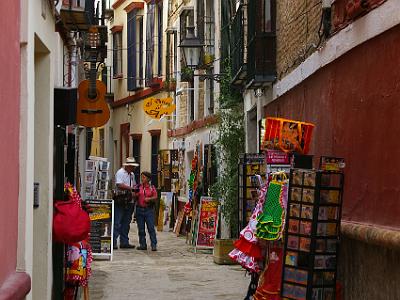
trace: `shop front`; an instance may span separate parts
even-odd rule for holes
[[[400,92],[398,85],[400,79],[398,50],[400,46],[399,32],[400,27],[397,26],[358,46],[318,71],[295,87],[266,106],[264,110],[266,116],[289,117],[295,119],[306,120],[316,125],[311,146],[312,153],[317,157],[325,154],[346,158],[346,184],[344,188],[343,217],[340,228],[343,234],[341,252],[339,263],[339,278],[343,285],[344,299],[370,299],[379,298],[383,295],[391,295],[394,299],[400,297],[398,289],[385,280],[385,275],[390,273],[392,283],[399,279],[398,262],[395,258],[398,254],[398,243],[393,243],[398,237],[400,207],[397,202],[396,191],[399,182],[397,174],[400,163],[392,151],[399,148],[398,130],[394,122],[399,112],[398,100]],[[362,264],[368,264],[368,269],[361,268]],[[377,51],[384,46],[385,52]]]

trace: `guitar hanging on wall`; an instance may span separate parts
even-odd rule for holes
[[[96,66],[97,58],[97,48],[100,40],[97,28],[93,27],[89,31],[88,36],[89,44],[91,49],[90,52],[90,64],[89,79],[81,81],[78,87],[79,98],[77,105],[77,123],[82,126],[89,127],[99,127],[105,125],[108,121],[110,117],[110,109],[105,101],[106,85],[101,81],[96,79],[97,70]]]

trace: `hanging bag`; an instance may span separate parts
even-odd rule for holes
[[[57,242],[64,243],[75,243],[87,239],[90,231],[90,219],[88,215],[75,201],[71,200],[69,201],[57,201],[54,206],[53,227],[53,240]]]

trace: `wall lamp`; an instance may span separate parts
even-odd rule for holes
[[[196,37],[194,32],[195,30],[195,26],[187,26],[186,29],[186,36],[182,41],[179,46],[183,51],[183,56],[186,67],[187,67],[193,71],[199,68],[202,63],[202,58],[201,58],[203,51],[204,46],[198,37]],[[213,80],[219,82],[222,80],[222,74],[193,74],[192,72],[191,76],[195,76],[200,78],[201,81],[206,79]]]

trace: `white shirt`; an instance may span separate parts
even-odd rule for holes
[[[116,172],[115,179],[116,184],[124,184],[128,186],[134,187],[136,184],[134,173],[130,173],[130,174],[122,167]]]

